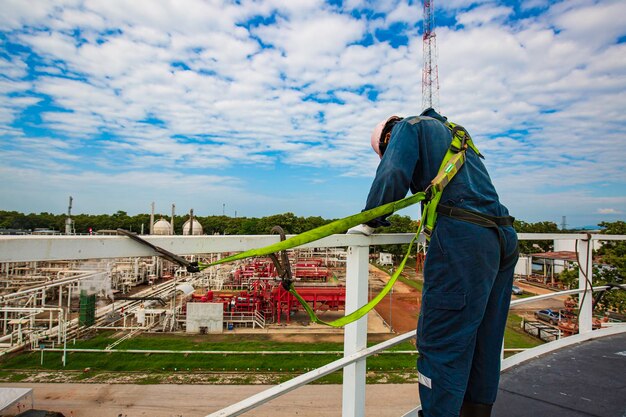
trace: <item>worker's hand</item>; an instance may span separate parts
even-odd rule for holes
[[[359,225],[351,228],[345,233],[348,234],[360,234],[368,236],[372,235],[375,229],[371,227],[366,224],[361,224]]]

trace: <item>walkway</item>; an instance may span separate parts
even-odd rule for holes
[[[525,417],[529,416],[542,417],[580,417],[584,416],[605,417],[626,417],[626,333],[602,338],[567,347],[522,364],[503,373],[501,377],[500,388],[494,411],[494,417]]]

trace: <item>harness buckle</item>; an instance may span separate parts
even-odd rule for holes
[[[186,267],[188,272],[193,273],[200,272],[200,268],[198,262],[196,261],[192,262],[190,262]]]
[[[424,202],[427,202],[431,200],[433,196],[433,185],[431,182],[424,191],[424,193],[425,197]]]
[[[281,284],[286,291],[290,291],[291,286],[293,281],[291,268],[288,256],[286,250],[282,250],[280,254],[282,261],[282,265],[275,253],[269,255],[275,267],[279,277],[281,278]],[[270,233],[280,235],[280,241],[284,241],[286,238],[285,232],[281,227],[277,225],[272,228]]]
[[[467,142],[469,135],[465,128],[456,124],[451,131],[453,138],[458,138],[461,146],[457,147],[451,144],[450,148],[453,152],[457,153],[463,150],[466,150],[468,146]]]

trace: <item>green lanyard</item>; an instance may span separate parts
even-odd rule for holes
[[[200,270],[216,265],[255,256],[263,256],[297,247],[337,233],[342,233],[352,227],[365,223],[379,217],[384,216],[417,203],[424,200],[426,196],[422,191],[403,199],[390,203],[341,219],[292,237],[288,239],[262,248],[254,249],[230,256],[209,264],[199,263]],[[327,322],[320,319],[309,305],[297,292],[293,284],[290,285],[289,292],[298,300],[309,315],[312,322],[334,327],[342,327],[364,316],[378,304],[391,289],[402,271],[407,261],[414,243],[417,239],[421,230],[421,221],[417,231],[410,244],[406,254],[399,267],[379,294],[369,302],[357,310],[345,316],[331,322]]]

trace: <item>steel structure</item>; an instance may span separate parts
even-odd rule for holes
[[[247,323],[264,327],[266,322],[281,324],[283,316],[288,324],[293,313],[304,310],[302,306],[292,294],[285,290],[280,284],[277,270],[269,258],[255,258],[239,262],[222,286],[230,288],[226,291],[218,291],[221,289],[208,287],[206,294],[192,294],[191,302],[199,302],[224,303],[224,322]],[[299,295],[309,303],[314,311],[343,310],[345,306],[345,287],[327,283],[332,274],[330,269],[324,265],[324,260],[320,258],[312,258],[298,259],[296,251],[290,251],[290,262]]]
[[[423,60],[422,83],[422,108],[425,109],[431,107],[437,109],[439,105],[439,83],[438,78],[437,55],[436,39],[434,19],[434,0],[424,0],[423,5]]]
[[[104,328],[129,331],[110,347],[145,331],[175,331],[186,325],[186,302],[222,302],[224,309],[224,323],[264,328],[268,323],[290,322],[291,315],[303,308],[293,295],[282,289],[275,267],[269,259],[258,259],[210,268],[198,274],[192,274],[156,256],[106,259],[14,261],[0,263],[0,356],[27,346],[50,346],[61,343],[60,334],[54,329],[68,327],[70,338],[88,330]],[[309,302],[314,310],[344,310],[346,288],[326,283],[332,275],[324,260],[314,255],[314,251],[304,250],[305,258],[298,258],[299,251],[291,251],[292,269],[299,285],[309,282],[310,287],[300,287],[302,296]],[[206,290],[206,294],[182,293],[178,284]],[[221,253],[201,254],[203,261],[209,262],[219,259]],[[223,291],[225,282],[231,291]],[[96,299],[101,307],[96,309]],[[59,337],[52,339],[54,333]]]

